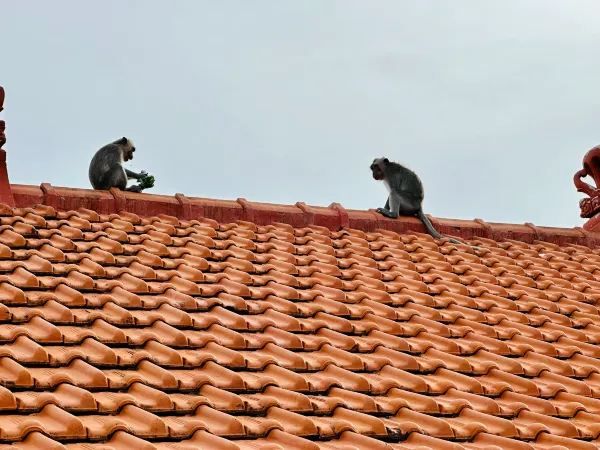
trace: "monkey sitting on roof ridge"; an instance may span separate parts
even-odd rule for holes
[[[445,237],[437,231],[422,210],[422,204],[424,197],[424,192],[421,180],[413,171],[397,163],[389,161],[387,157],[375,158],[370,167],[374,179],[383,182],[389,193],[389,195],[384,208],[377,208],[377,212],[389,218],[396,218],[400,215],[411,216],[415,216],[419,218],[430,235],[437,239]],[[457,244],[464,244],[464,243],[450,237],[450,241]]]
[[[94,189],[101,190],[107,190],[113,187],[123,190],[135,192],[142,192],[142,190],[153,187],[154,183],[154,177],[149,175],[144,171],[136,173],[125,168],[123,163],[133,159],[133,154],[136,149],[132,141],[125,137],[123,137],[98,150],[91,161],[88,172],[90,181]],[[127,187],[127,183],[128,179],[135,179],[141,182],[137,185]]]

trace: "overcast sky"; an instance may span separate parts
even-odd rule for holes
[[[570,227],[582,224],[572,177],[586,151],[600,141],[600,1],[594,0],[295,0],[129,1],[0,0],[1,49],[0,82],[8,92],[3,115],[7,123],[9,175],[12,182],[89,188],[87,172],[90,159],[99,147],[124,135],[133,139],[138,149],[130,168],[145,169],[156,177],[156,187],[148,192],[228,199],[237,198],[287,204],[298,201],[325,206],[335,201],[360,210],[384,205],[386,189],[370,177],[368,166],[373,158],[384,155],[417,171],[426,190],[425,211],[435,216]]]

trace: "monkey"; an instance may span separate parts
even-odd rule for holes
[[[90,182],[95,190],[107,190],[113,187],[123,190],[134,192],[141,192],[145,188],[136,184],[127,188],[127,183],[128,179],[134,179],[138,180],[146,178],[148,174],[144,171],[137,173],[124,168],[123,163],[133,159],[133,154],[136,149],[132,141],[125,137],[123,137],[99,149],[91,160],[88,173]]]
[[[385,206],[382,208],[377,208],[377,212],[389,218],[396,218],[400,215],[411,216],[415,216],[420,219],[429,234],[436,239],[442,239],[444,236],[436,230],[422,209],[422,204],[424,197],[424,191],[422,183],[416,173],[398,163],[389,161],[387,157],[375,158],[370,166],[374,180],[383,181],[389,193]],[[450,242],[464,244],[463,242],[450,238]]]

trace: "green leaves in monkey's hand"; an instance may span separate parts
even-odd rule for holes
[[[155,180],[154,176],[147,174],[144,173],[138,180],[138,184],[141,189],[148,189],[153,187],[155,182]]]

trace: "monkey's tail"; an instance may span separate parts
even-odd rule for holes
[[[417,216],[421,221],[430,235],[436,239],[440,239],[444,236],[438,232],[434,227],[428,218],[423,212],[424,211],[420,210],[417,212]]]
[[[433,225],[426,215],[425,215],[421,209],[417,213],[417,217],[421,220],[429,234],[436,239],[440,239],[445,237],[435,229]],[[459,244],[470,245],[462,241],[449,237],[448,240],[455,244]],[[473,247],[476,248],[478,247]]]

